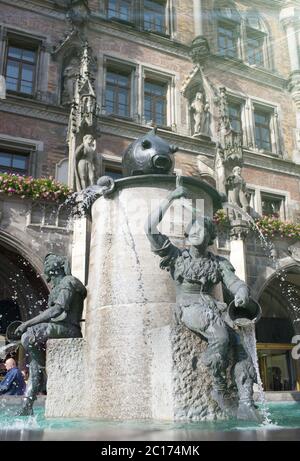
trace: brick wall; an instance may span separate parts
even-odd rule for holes
[[[261,186],[290,192],[291,199],[296,201],[300,201],[300,186],[299,179],[286,174],[282,174],[277,172],[272,172],[268,170],[262,170],[250,167],[244,167],[243,170],[243,176],[246,182]]]

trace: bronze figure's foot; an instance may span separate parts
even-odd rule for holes
[[[32,405],[33,407],[33,401],[29,401],[27,398],[26,400],[23,404],[21,409],[17,412],[16,416],[32,416],[33,414],[33,410]]]

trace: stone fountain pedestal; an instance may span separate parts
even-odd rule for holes
[[[195,420],[211,419],[220,416],[214,402],[210,399],[211,381],[207,369],[201,362],[201,354],[206,348],[206,342],[182,325],[178,324],[174,314],[175,288],[169,272],[159,269],[160,258],[151,252],[150,244],[144,232],[144,225],[149,214],[176,186],[176,177],[161,175],[148,175],[117,180],[115,193],[107,198],[102,197],[95,202],[92,208],[86,325],[86,337],[81,340],[52,340],[48,349],[47,365],[49,373],[48,392],[46,411],[48,417],[63,416],[67,417],[80,416],[104,419],[126,419]],[[182,183],[189,191],[191,197],[198,200],[197,207],[203,205],[205,214],[212,217],[214,207],[219,205],[219,197],[216,191],[207,184],[192,178],[183,177]],[[182,207],[178,207],[163,219],[162,231],[176,240],[177,245],[182,239],[183,229],[179,229],[182,218]],[[73,370],[73,376],[77,386],[72,385],[72,394],[78,390],[75,407],[71,399],[60,399],[60,394],[68,395],[65,374],[69,368]],[[65,350],[64,368],[54,370],[54,364],[61,352],[63,343],[70,349],[69,353]],[[76,341],[78,370],[74,370],[74,357],[72,341]],[[187,214],[186,224],[191,216]],[[53,347],[56,342],[60,347]]]

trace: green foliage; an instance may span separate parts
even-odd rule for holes
[[[275,215],[270,216],[264,216],[255,220],[256,225],[259,228],[263,235],[271,239],[276,237],[283,238],[300,239],[300,223],[293,223],[286,221],[282,221]],[[230,221],[226,212],[224,209],[219,209],[215,214],[213,219],[218,227],[230,227]]]
[[[28,198],[34,200],[38,200],[61,201],[67,198],[71,192],[67,186],[57,182],[53,177],[35,179],[35,178],[18,175],[16,174],[0,173],[0,193],[4,193],[10,196],[18,196],[23,199]]]
[[[220,210],[217,210],[213,217],[213,220],[216,225],[222,227],[229,227],[230,225],[230,221],[226,212],[226,210],[222,209],[218,209]]]
[[[296,224],[286,221],[282,221],[275,216],[264,216],[256,220],[257,225],[265,236],[271,238],[278,237],[285,238],[300,239],[300,224]]]

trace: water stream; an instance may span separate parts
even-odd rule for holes
[[[272,421],[270,411],[267,404],[265,397],[263,385],[260,374],[256,343],[255,326],[254,322],[238,329],[241,337],[242,342],[247,351],[252,359],[253,365],[255,369],[257,378],[258,394],[259,401],[260,405],[260,411],[263,417],[262,424],[264,425],[277,424],[276,422]]]
[[[297,295],[292,285],[288,283],[286,271],[280,267],[280,263],[276,256],[275,249],[273,243],[267,239],[252,217],[245,211],[233,204],[226,202],[228,203],[224,203],[223,208],[231,208],[240,215],[249,224],[250,228],[259,237],[260,243],[265,252],[266,256],[271,260],[277,276],[279,280],[279,285],[293,310],[300,313],[300,307],[295,303],[295,299],[293,295]],[[260,376],[258,362],[255,333],[254,325],[240,330],[243,337],[244,343],[250,353],[257,373],[259,397],[264,418],[264,424],[269,424],[273,421],[270,420],[270,415],[265,398],[264,393],[263,384]]]

